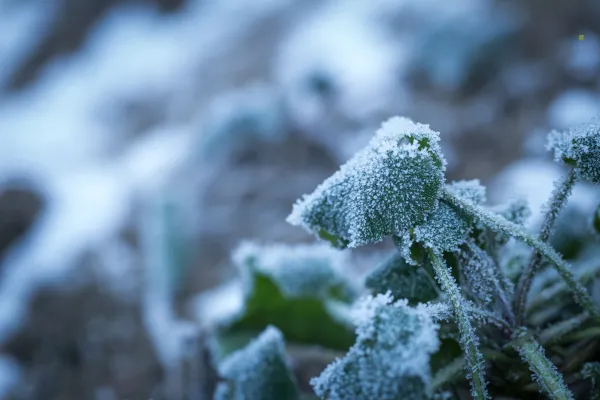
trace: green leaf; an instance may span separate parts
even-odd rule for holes
[[[226,321],[222,326],[219,333],[221,343],[236,343],[235,337],[255,334],[271,324],[279,328],[290,342],[321,345],[333,349],[346,350],[354,343],[353,325],[336,310],[355,299],[355,290],[350,282],[342,275],[341,270],[349,260],[344,253],[322,244],[289,246],[280,244],[264,245],[245,243],[237,249],[233,259],[241,272],[245,288],[243,309],[230,321]]]
[[[357,340],[345,357],[329,365],[318,378],[314,378],[311,382],[316,392],[321,398],[335,400],[375,399],[382,400],[422,400],[430,397],[430,356],[439,349],[439,340],[437,335],[438,325],[434,323],[434,311],[426,306],[411,308],[405,299],[394,303],[390,295],[378,295],[366,299],[357,306]]]
[[[566,132],[560,132],[554,131],[549,134],[548,143],[548,147],[554,150],[555,154],[555,160],[576,167],[582,177],[592,182],[596,183],[600,183],[600,118],[596,117],[593,121],[581,125]]]
[[[286,363],[283,336],[280,331],[270,325],[254,340],[244,348],[233,353],[219,364],[219,372],[224,381],[219,383],[215,392],[215,400],[241,400],[245,399],[268,400],[299,400],[299,393],[296,382]]]
[[[312,194],[303,196],[295,205],[287,221],[293,225],[300,226],[341,247],[353,247],[381,241],[385,237],[394,235],[402,236],[415,226],[421,224],[435,208],[444,180],[445,163],[439,144],[439,133],[433,131],[426,125],[415,123],[406,118],[395,117],[385,122],[365,149],[359,152],[334,174],[323,182]]]
[[[525,336],[515,344],[515,348],[519,353],[524,362],[528,364],[533,374],[534,379],[549,398],[559,400],[573,400],[573,395],[565,384],[562,376],[558,371],[553,363],[545,356],[545,352],[542,346],[531,337]]]
[[[397,300],[402,299],[407,299],[410,304],[424,303],[438,298],[439,294],[436,283],[425,269],[420,266],[415,266],[407,264],[400,253],[396,252],[386,259],[368,274],[365,279],[365,286],[370,290],[372,294],[383,294],[390,290],[392,296]]]

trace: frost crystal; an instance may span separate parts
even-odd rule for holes
[[[385,293],[389,290],[395,299],[407,299],[411,304],[422,303],[436,299],[439,295],[436,283],[424,268],[407,264],[400,253],[396,252],[385,260],[368,274],[365,279],[365,286],[374,293]]]
[[[451,206],[443,200],[441,200],[436,210],[428,217],[426,222],[416,227],[414,231],[414,237],[415,241],[422,243],[427,247],[440,251],[455,251],[465,241],[472,230],[473,224],[472,218],[465,212],[457,209]],[[481,186],[478,180],[454,182],[450,185],[448,185],[448,189],[457,195],[478,204],[485,202],[485,187]]]
[[[402,399],[407,400],[422,400],[429,397],[430,373],[430,356],[438,350],[440,344],[437,334],[439,326],[434,322],[427,306],[412,308],[407,305],[407,301],[403,300],[393,303],[390,293],[384,295],[370,296],[358,304],[356,309],[357,341],[344,358],[337,360],[328,366],[318,378],[313,378],[311,382],[318,396],[330,400],[344,400],[367,399],[390,400]]]
[[[401,236],[420,223],[434,210],[444,182],[445,162],[439,144],[439,133],[432,131],[429,126],[413,122],[408,118],[394,117],[382,124],[366,148],[360,151],[334,174],[323,182],[312,194],[303,196],[295,205],[287,220],[291,225],[301,226],[340,247],[352,247],[381,241],[384,237],[394,235]]]
[[[594,183],[600,183],[600,115],[591,122],[565,132],[552,131],[549,135],[547,148],[555,150],[555,160],[576,167],[579,171],[582,177]]]
[[[236,351],[219,364],[219,374],[224,378],[224,382],[219,383],[215,395],[215,400],[243,400],[247,399],[266,400],[280,399],[285,400],[295,400],[299,398],[298,391],[295,379],[288,369],[285,358],[284,343],[283,337],[280,331],[269,325],[260,336],[241,350]]]
[[[334,290],[337,295],[349,300],[353,295],[354,289],[349,281],[344,276],[342,269],[348,266],[350,260],[346,252],[334,249],[325,244],[302,244],[298,245],[276,244],[260,245],[253,242],[244,242],[235,251],[233,255],[233,261],[246,279],[246,292],[252,291],[253,283],[250,275],[258,273],[267,276],[273,280],[284,296],[291,298],[308,297],[325,298],[330,296]]]

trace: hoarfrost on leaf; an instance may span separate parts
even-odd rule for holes
[[[328,400],[344,400],[367,399],[392,400],[400,399],[409,400],[422,400],[430,397],[430,357],[438,350],[440,343],[437,334],[439,327],[434,321],[427,305],[411,309],[405,299],[393,303],[391,293],[367,297],[358,303],[356,307],[357,339],[355,344],[342,359],[337,360],[326,368],[320,376],[311,380],[313,386],[317,395]]]
[[[298,400],[299,396],[296,382],[286,363],[283,336],[279,330],[270,325],[255,339],[244,348],[233,353],[219,364],[219,372],[224,381],[219,384],[215,393],[215,400],[243,400],[247,399],[266,400]]]
[[[349,308],[356,295],[354,284],[340,270],[350,262],[347,253],[332,248],[325,244],[300,245],[272,244],[261,245],[256,243],[246,242],[239,246],[233,254],[233,259],[242,276],[243,290],[243,306],[239,313],[220,323],[219,336],[220,352],[225,354],[243,344],[240,340],[253,336],[264,329],[268,324],[279,328],[290,342],[316,344],[333,349],[346,350],[354,343],[353,325],[343,310]]]
[[[553,131],[549,135],[547,148],[554,150],[555,156],[555,160],[576,167],[583,178],[595,183],[600,183],[600,115],[590,122],[564,132]]]
[[[243,243],[235,250],[232,258],[235,264],[246,279],[246,291],[252,291],[252,274],[261,274],[270,277],[281,291],[283,295],[289,298],[309,297],[322,298],[330,297],[348,301],[353,299],[355,290],[351,281],[346,276],[343,271],[350,263],[349,253],[332,248],[325,244],[308,244],[290,245],[281,243],[263,244],[248,241]]]
[[[384,122],[366,147],[355,155],[334,174],[323,182],[312,194],[303,196],[295,205],[287,220],[291,225],[301,226],[339,247],[352,247],[381,241],[384,237],[393,235],[401,236],[417,225],[421,224],[435,208],[444,183],[445,162],[439,144],[439,134],[430,129],[428,125],[416,123],[407,118],[394,117]]]
[[[381,263],[368,274],[365,279],[365,285],[374,294],[380,293],[381,294],[385,293],[389,290],[395,299],[407,299],[411,304],[424,303],[435,299],[440,295],[435,282],[426,270],[420,266],[414,266],[406,263],[401,253],[395,252]]]
[[[428,217],[426,222],[416,227],[414,231],[414,239],[428,247],[434,249],[439,252],[452,251],[457,250],[460,245],[463,244],[471,232],[473,227],[473,220],[471,216],[464,211],[456,209],[443,200],[440,200],[439,204],[435,211]],[[465,198],[477,204],[482,204],[485,200],[485,187],[481,186],[477,180],[454,182],[447,188],[458,196]]]

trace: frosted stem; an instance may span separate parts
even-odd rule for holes
[[[599,317],[600,315],[591,297],[585,288],[576,279],[572,272],[569,264],[557,253],[555,249],[546,243],[526,232],[518,225],[507,220],[500,215],[490,212],[484,208],[466,199],[456,196],[450,191],[446,189],[443,193],[443,197],[456,207],[466,211],[478,219],[493,231],[506,234],[521,240],[530,246],[539,251],[541,255],[547,258],[554,264],[555,268],[572,292],[576,302],[580,305],[594,317]]]
[[[487,392],[484,371],[484,360],[478,348],[478,339],[472,327],[467,313],[468,307],[465,303],[456,282],[441,257],[429,249],[429,253],[436,277],[443,291],[448,295],[453,308],[460,335],[461,346],[465,354],[466,365],[468,366],[468,376],[471,382],[471,388],[472,396],[478,400],[484,400],[490,398]]]
[[[553,363],[546,357],[543,347],[532,338],[525,338],[514,346],[519,353],[524,362],[528,363],[537,383],[550,399],[563,400],[573,400],[573,395],[564,383],[562,375],[558,371]]]
[[[561,181],[555,184],[555,188],[546,207],[546,212],[540,233],[539,239],[543,242],[547,242],[551,235],[556,220],[559,213],[566,203],[569,196],[577,180],[575,170],[571,169],[566,177]],[[538,269],[542,260],[542,255],[539,250],[535,249],[531,259],[527,267],[521,276],[518,283],[515,300],[516,322],[519,327],[524,323],[527,298],[534,276]]]

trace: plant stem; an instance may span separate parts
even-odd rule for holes
[[[521,240],[530,246],[538,250],[540,254],[549,259],[555,266],[555,268],[572,292],[576,302],[580,305],[594,317],[599,317],[600,315],[585,287],[578,282],[571,271],[570,266],[556,251],[553,247],[524,231],[520,226],[509,221],[497,214],[490,212],[484,208],[466,199],[457,196],[447,189],[443,193],[443,197],[456,207],[466,211],[478,219],[484,224],[494,231],[506,234]]]
[[[553,363],[546,357],[543,347],[532,338],[528,337],[518,341],[514,346],[519,353],[521,357],[529,366],[536,378],[538,384],[549,398],[559,400],[573,400],[573,395],[564,383],[563,377],[558,371]]]
[[[464,301],[459,288],[454,278],[445,264],[442,258],[429,249],[429,254],[436,277],[442,289],[448,295],[452,305],[461,338],[460,342],[465,354],[465,358],[471,385],[472,396],[478,400],[490,399],[486,387],[486,382],[484,374],[484,360],[478,348],[478,339],[471,325],[467,312],[468,308]]]
[[[541,229],[539,239],[543,242],[547,242],[552,232],[556,220],[559,213],[566,203],[569,196],[577,180],[575,170],[571,169],[568,174],[562,181],[558,182],[547,205],[547,211]],[[534,276],[537,271],[542,260],[542,256],[539,250],[535,249],[532,257],[527,267],[521,276],[518,283],[515,300],[516,324],[519,326],[524,323],[527,298]]]

